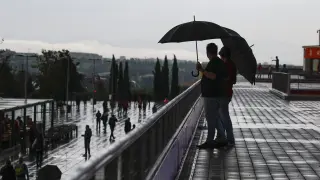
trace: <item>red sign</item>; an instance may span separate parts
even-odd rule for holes
[[[304,58],[307,59],[320,59],[320,47],[308,47],[304,49]]]

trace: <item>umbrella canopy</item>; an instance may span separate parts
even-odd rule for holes
[[[169,31],[163,36],[159,42],[160,43],[175,43],[191,41],[198,41],[212,39],[217,39],[232,36],[224,28],[217,24],[211,22],[201,21],[192,21],[190,22],[184,23],[176,26]]]
[[[221,38],[223,45],[231,49],[231,60],[235,63],[240,74],[244,77],[251,83],[253,83],[255,77],[257,66],[256,58],[255,57],[251,49],[245,39],[240,36],[237,32],[228,28],[224,28],[233,36],[225,38]]]
[[[201,21],[193,21],[181,24],[176,26],[166,33],[161,39],[159,43],[174,43],[193,41],[197,41],[213,39],[221,39],[224,45],[225,46],[230,48],[231,52],[231,58],[236,65],[239,73],[246,78],[249,82],[253,83],[255,76],[257,63],[252,51],[245,39],[240,36],[237,32],[228,28],[223,27],[217,24],[211,22]]]
[[[59,168],[55,165],[47,165],[45,166],[38,171],[37,175],[37,177],[38,175],[37,180],[60,180],[61,178],[62,173]]]

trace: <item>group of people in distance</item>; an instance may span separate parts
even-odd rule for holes
[[[96,126],[97,130],[100,130],[101,126],[101,121],[102,121],[104,129],[105,134],[106,132],[107,126],[107,122],[108,122],[110,129],[110,135],[109,139],[110,141],[114,141],[115,140],[114,131],[116,126],[116,122],[118,122],[118,120],[114,114],[113,113],[112,111],[111,116],[108,120],[108,113],[109,111],[107,107],[107,103],[105,100],[103,103],[103,113],[101,113],[98,109],[98,112],[96,114]],[[92,135],[92,131],[89,126],[90,125],[86,125],[86,129],[85,132],[82,136],[84,137],[85,145],[85,154],[82,156],[86,157],[91,156],[90,151],[90,144]],[[126,121],[125,119],[125,123],[124,130],[126,134],[135,128],[135,124],[131,125],[130,118],[127,117]],[[126,105],[123,110],[123,115],[127,116],[127,114],[128,103],[125,103]],[[117,115],[119,116],[121,113]]]
[[[213,43],[209,43],[206,48],[207,55],[209,62],[204,69],[201,64],[197,62],[197,69],[202,73],[201,84],[201,91],[204,102],[205,116],[207,122],[208,130],[208,134],[205,143],[198,145],[198,148],[203,149],[211,149],[218,148],[226,146],[233,146],[235,143],[232,124],[231,119],[229,113],[229,104],[231,101],[233,93],[232,87],[236,82],[237,70],[235,64],[231,60],[231,53],[230,49],[226,47],[222,47],[218,54],[218,49],[217,45]],[[220,59],[218,56],[219,53]]]

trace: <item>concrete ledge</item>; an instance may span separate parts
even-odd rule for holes
[[[320,96],[318,95],[306,95],[290,94],[289,95],[287,94],[282,92],[275,89],[269,89],[269,92],[273,94],[282,99],[290,101],[318,101],[320,100]]]
[[[269,89],[269,92],[273,94],[282,99],[287,100],[288,100],[288,94],[282,92],[275,89],[271,89],[273,88]]]

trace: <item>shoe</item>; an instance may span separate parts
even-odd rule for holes
[[[83,157],[86,157],[87,155],[88,154],[83,154]]]
[[[235,142],[233,141],[229,141],[228,144],[228,146],[235,146]]]
[[[212,149],[212,144],[208,142],[206,142],[200,145],[197,145],[197,148],[202,149]]]

